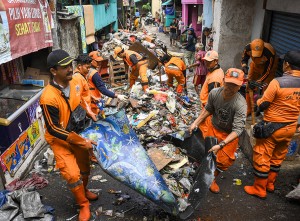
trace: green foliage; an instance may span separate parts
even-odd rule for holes
[[[142,9],[146,11],[151,11],[151,6],[149,2],[148,3],[142,6]]]

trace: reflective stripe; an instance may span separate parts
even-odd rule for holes
[[[224,171],[217,167],[216,170],[218,170],[220,172],[224,172]]]
[[[254,168],[254,173],[257,177],[264,178],[268,178],[268,176],[269,172],[262,172],[258,171],[255,169]]]
[[[280,166],[272,166],[271,164],[270,170],[275,172],[279,172],[280,171],[280,167],[282,166],[278,165]]]
[[[70,183],[67,184],[70,189],[72,189],[78,186],[82,185],[82,183],[83,183],[81,179],[77,181],[77,182],[69,184]]]

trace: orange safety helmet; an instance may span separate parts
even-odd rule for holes
[[[93,51],[89,53],[89,57],[93,58],[92,59],[91,64],[94,68],[97,68],[98,67],[98,63],[96,62],[102,61],[104,60],[102,56],[101,57],[100,52],[96,51]]]

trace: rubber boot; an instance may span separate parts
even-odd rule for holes
[[[268,177],[266,190],[269,192],[274,192],[275,186],[274,188],[274,184],[278,175],[278,172],[270,171]]]
[[[247,115],[246,116],[252,115],[251,114],[251,102],[250,98],[249,93],[246,93],[246,97],[247,109]]]
[[[148,83],[147,85],[143,85],[142,87],[144,92],[147,91],[145,90],[149,88]]]
[[[75,197],[76,201],[79,205],[80,206],[79,217],[78,221],[87,221],[89,220],[91,215],[89,205],[89,200],[86,198],[85,193],[84,187],[82,183],[81,185],[77,186],[76,187],[71,189],[72,192]]]
[[[245,186],[244,189],[247,194],[256,196],[262,199],[265,199],[267,194],[266,192],[266,188],[268,180],[267,178],[263,178],[255,177],[255,180],[253,186]]]
[[[94,201],[98,199],[98,195],[94,193],[89,191],[87,188],[88,180],[88,176],[84,176],[82,177],[83,185],[85,190],[85,194],[86,198],[90,201]]]
[[[212,193],[218,194],[220,191],[220,189],[217,183],[216,182],[216,178],[219,174],[220,172],[217,170],[215,170],[214,174],[215,178],[212,183],[209,189]]]

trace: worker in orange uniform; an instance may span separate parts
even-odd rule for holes
[[[117,98],[122,101],[126,101],[128,99],[127,96],[115,93],[107,89],[105,84],[102,80],[101,76],[99,73],[101,69],[101,61],[103,61],[103,59],[98,51],[94,51],[90,53],[89,52],[89,57],[92,59],[91,63],[91,67],[88,74],[87,74],[86,78],[88,82],[91,95],[91,108],[94,113],[99,114],[99,109],[97,105],[97,103],[99,103],[102,96],[103,95],[105,95],[111,98]]]
[[[74,60],[77,64],[73,74],[73,79],[75,79],[80,82],[81,82],[83,90],[82,95],[82,101],[86,106],[88,108],[85,108],[91,117],[94,121],[97,121],[97,117],[95,113],[92,111],[91,106],[91,96],[88,83],[86,79],[87,74],[89,73],[90,65],[90,64],[92,60],[89,56],[82,54],[81,54]]]
[[[261,39],[255,39],[250,43],[245,46],[241,62],[242,69],[247,76],[248,82],[246,90],[247,112],[247,116],[251,114],[251,102],[249,94],[249,90],[255,90],[256,88],[252,82],[255,82],[259,84],[266,83],[266,84],[270,83],[273,78],[274,80],[275,73],[277,69],[278,59],[276,56],[276,52],[274,48],[270,44],[265,42]],[[248,74],[248,61],[250,57],[252,61],[250,64],[250,69]]]
[[[163,64],[165,68],[165,72],[168,77],[168,81],[167,82],[169,87],[173,87],[173,83],[174,77],[178,83],[176,90],[177,93],[181,94],[185,88],[186,80],[185,75],[186,77],[186,66],[183,60],[177,57],[171,57],[167,55],[164,55],[161,59],[161,61]]]
[[[68,185],[80,207],[79,218],[80,221],[85,221],[89,220],[91,215],[89,205],[89,200],[97,200],[98,196],[87,189],[88,177],[90,173],[89,154],[96,142],[83,138],[79,134],[84,128],[85,117],[84,110],[81,106],[82,100],[82,86],[80,82],[72,78],[73,73],[72,64],[73,60],[66,51],[60,49],[52,52],[48,55],[47,64],[52,76],[52,80],[50,84],[45,87],[40,99],[40,103],[46,126],[45,138],[53,150],[56,162],[56,167],[58,167],[63,178],[67,181]]]
[[[257,196],[261,198],[265,198],[267,194],[266,191],[270,192],[274,192],[274,183],[278,175],[282,161],[283,161],[288,151],[288,146],[297,128],[297,123],[300,112],[300,51],[290,51],[284,55],[283,69],[284,75],[271,81],[262,98],[257,101],[259,111],[264,111],[264,116],[263,121],[269,123],[268,127],[272,132],[260,139],[256,139],[256,143],[253,149],[253,163],[255,179],[253,186],[245,186],[244,189],[248,194]],[[263,131],[267,132],[266,128],[263,128]]]
[[[198,118],[193,122],[189,128],[190,134],[202,122],[208,117],[212,115],[212,119],[208,121],[208,131],[204,137],[212,136],[217,138],[219,143],[211,148],[209,152],[213,151],[216,155],[217,168],[215,172],[214,171],[215,178],[210,187],[210,191],[214,193],[219,193],[220,189],[216,182],[216,177],[222,172],[228,169],[232,165],[235,160],[235,153],[238,147],[238,138],[242,133],[245,127],[246,117],[246,102],[243,96],[238,92],[243,82],[244,74],[242,70],[234,68],[229,68],[226,73],[224,80],[224,87],[216,88],[210,92],[207,103],[205,107]]]
[[[141,80],[141,84],[143,88],[143,89],[146,93],[146,88],[147,90],[149,86],[148,83],[147,73],[148,65],[148,61],[145,57],[134,51],[129,50],[125,50],[120,47],[116,47],[114,50],[114,60],[118,57],[123,59],[125,66],[125,72],[127,72],[130,66],[132,70],[129,77],[130,83],[129,87],[131,88],[135,83],[138,77],[140,76]]]
[[[205,80],[200,93],[200,99],[202,107],[203,110],[204,108],[207,103],[210,91],[214,89],[215,88],[223,86],[224,76],[224,71],[223,71],[218,63],[218,53],[215,51],[208,51],[205,55],[203,59],[208,72]],[[209,125],[208,121],[211,121],[211,116],[210,116],[208,117],[207,117],[205,121],[204,121],[199,124],[199,128],[204,136],[205,136],[208,130]]]

